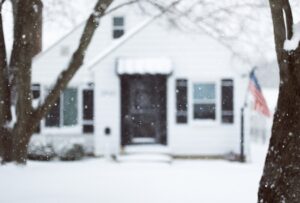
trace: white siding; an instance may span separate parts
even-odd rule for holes
[[[166,57],[172,61],[174,72],[168,77],[167,108],[167,121],[168,125],[167,134],[168,145],[174,155],[222,155],[232,152],[238,154],[240,150],[240,109],[243,104],[247,80],[236,73],[237,68],[244,69],[232,63],[232,55],[230,51],[214,39],[204,33],[192,34],[184,33],[166,25],[165,19],[159,19],[149,25],[115,50],[93,67],[92,71],[86,67],[82,68],[72,81],[73,85],[81,85],[93,80],[95,84],[95,131],[94,135],[95,145],[95,155],[102,155],[106,153],[109,147],[111,153],[120,153],[121,127],[121,109],[120,81],[116,71],[116,62],[119,57],[132,57],[157,58]],[[234,78],[234,124],[222,124],[220,120],[220,109],[218,111],[216,122],[205,122],[195,121],[192,117],[192,81],[212,81],[217,83],[217,101],[220,102],[220,81],[224,78]],[[82,25],[76,30],[49,50],[36,57],[33,66],[33,81],[47,85],[52,84],[56,77],[67,65],[72,53],[76,49],[80,35],[82,31]],[[111,44],[111,15],[103,19],[87,52],[86,62],[89,62]],[[188,124],[176,124],[175,83],[176,78],[184,78],[188,80],[188,91],[189,113]],[[142,16],[137,17],[136,12],[127,12],[123,9],[114,14],[114,16],[125,16],[125,22],[126,32],[136,26],[144,20]],[[60,55],[63,47],[69,47],[69,53],[64,56]],[[111,130],[111,136],[106,136],[103,132],[108,126]],[[249,149],[246,142],[246,153]],[[218,103],[217,108],[221,107]]]
[[[103,130],[106,125],[115,126],[117,130],[116,135],[120,139],[120,117],[119,119],[120,106],[120,94],[119,79],[116,73],[116,60],[120,57],[167,57],[171,59],[174,66],[174,71],[168,80],[168,103],[167,107],[168,117],[168,145],[174,155],[223,155],[232,152],[238,154],[240,151],[240,109],[243,103],[246,86],[246,81],[242,80],[231,65],[231,54],[229,50],[225,48],[212,38],[206,35],[197,36],[193,35],[183,34],[175,30],[162,28],[159,23],[154,23],[147,27],[98,64],[95,70],[97,76],[96,85],[102,91],[112,91],[115,95],[108,100],[102,96],[98,97],[98,104],[103,110],[97,110],[97,140],[104,140]],[[235,105],[234,114],[234,124],[222,124],[220,120],[220,109],[218,109],[217,118],[215,122],[196,121],[192,118],[192,81],[212,81],[217,83],[217,99],[218,103],[217,108],[220,108],[220,81],[225,78],[233,78],[235,84],[234,101]],[[175,123],[175,84],[174,82],[176,78],[186,78],[189,82],[189,115],[188,124],[181,124],[179,125]],[[104,148],[104,142],[95,141],[99,148]],[[120,140],[116,138],[116,142],[110,145],[120,146]],[[98,89],[96,94],[100,94]],[[117,105],[112,108],[112,104]]]

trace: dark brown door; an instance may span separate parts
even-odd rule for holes
[[[150,144],[157,143],[166,144],[166,77],[161,75],[121,75],[122,107],[122,117],[121,121],[122,125],[122,145],[131,144]]]

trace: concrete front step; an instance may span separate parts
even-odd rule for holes
[[[163,162],[168,163],[172,162],[172,156],[170,155],[170,151],[168,147],[164,145],[154,144],[145,144],[141,145],[129,145],[124,147],[120,156],[118,156],[117,160],[121,162]]]
[[[167,146],[163,145],[155,144],[149,144],[145,145],[129,145],[124,147],[122,151],[122,154],[126,154],[124,155],[131,154],[157,154],[170,155],[170,150]]]
[[[117,157],[117,161],[122,162],[138,163],[141,162],[154,162],[171,163],[172,161],[172,157],[168,155],[160,154],[148,154],[142,153],[144,154],[133,154],[121,155]]]

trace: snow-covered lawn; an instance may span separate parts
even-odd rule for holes
[[[30,161],[26,167],[19,167],[12,165],[0,166],[0,203],[7,203],[119,203],[212,203],[251,203],[256,202],[256,195],[259,181],[262,171],[263,163],[266,150],[266,146],[255,144],[252,147],[253,154],[251,163],[243,164],[234,162],[210,160],[175,160],[170,164],[163,162],[132,162],[115,163],[107,161],[103,159],[90,159],[82,161],[72,162],[34,162]]]

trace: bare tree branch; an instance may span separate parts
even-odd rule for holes
[[[293,34],[293,17],[290,4],[288,0],[283,0],[283,8],[285,17],[284,20],[285,18],[286,33],[287,39],[291,39]]]
[[[66,70],[61,73],[56,82],[54,86],[48,95],[45,99],[43,104],[36,109],[33,113],[32,120],[28,125],[34,124],[34,126],[27,126],[33,130],[41,119],[44,117],[51,106],[56,101],[59,96],[61,91],[66,87],[75,74],[82,64],[87,48],[90,43],[94,33],[99,24],[99,20],[105,15],[105,12],[112,2],[114,0],[98,0],[93,12],[90,16],[86,23],[83,33],[81,37],[79,45],[77,49],[74,53],[70,62]]]
[[[140,1],[141,0],[132,0],[125,2],[118,5],[106,11],[105,14],[106,15],[115,11],[123,7],[131,5],[136,3]]]
[[[274,34],[275,44],[277,55],[277,59],[281,59],[282,55],[284,51],[284,42],[286,39],[286,32],[284,15],[283,10],[283,6],[281,0],[280,3],[276,3],[277,0],[269,0],[273,22],[273,28]]]

